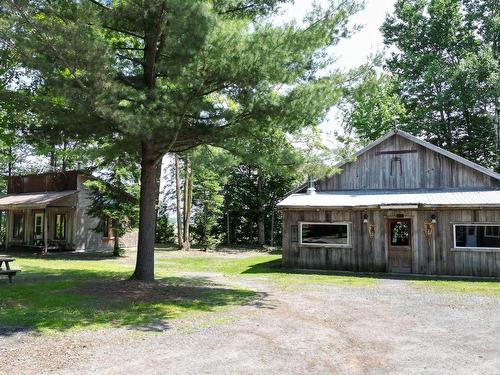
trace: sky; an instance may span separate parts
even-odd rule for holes
[[[383,39],[379,29],[383,23],[387,12],[391,14],[396,0],[365,0],[365,8],[356,14],[351,19],[351,23],[363,26],[363,28],[348,39],[342,40],[334,49],[338,57],[337,66],[343,70],[347,70],[363,64],[366,60],[368,56],[383,49]],[[286,6],[285,11],[284,18],[293,18],[298,20],[302,19],[304,15],[310,8],[313,1],[309,0],[295,0],[293,4]],[[322,3],[326,3],[328,0],[323,0]]]
[[[369,56],[384,49],[383,38],[380,29],[385,19],[386,13],[392,13],[394,5],[396,0],[365,0],[365,7],[351,18],[351,25],[360,25],[362,28],[349,38],[341,40],[333,50],[337,58],[335,68],[339,69],[345,72],[357,67],[366,62]],[[338,112],[333,108],[330,112],[325,121],[321,126],[323,142],[330,143],[329,141],[334,139],[333,133],[336,131],[341,132],[340,121],[338,117]],[[295,19],[300,21],[311,6],[314,1],[308,0],[295,0],[295,2],[285,7],[284,19]],[[320,0],[320,3],[327,3],[329,0]]]

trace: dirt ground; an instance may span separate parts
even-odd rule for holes
[[[375,286],[365,287],[345,285],[313,285],[303,288],[282,288],[259,276],[240,278],[211,274],[203,274],[219,284],[244,287],[260,292],[259,297],[247,305],[230,308],[224,312],[212,313],[141,328],[123,328],[83,331],[44,336],[23,332],[13,332],[0,336],[0,374],[208,374],[493,374],[500,374],[500,298],[486,296],[439,292],[416,288],[408,280],[380,279]]]

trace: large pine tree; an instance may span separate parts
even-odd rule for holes
[[[305,19],[303,24],[274,22],[273,17],[286,0],[84,0],[78,1],[6,0],[1,3],[0,45],[14,52],[20,67],[31,73],[30,78],[47,103],[56,103],[74,117],[76,126],[65,123],[63,131],[68,136],[79,133],[110,139],[118,158],[121,151],[136,154],[141,164],[140,221],[138,253],[134,279],[154,280],[155,207],[158,190],[156,175],[159,162],[166,153],[186,151],[201,144],[210,144],[235,149],[245,147],[251,142],[263,142],[320,122],[336,98],[336,84],[332,76],[318,74],[330,62],[326,50],[346,34],[347,19],[359,6],[352,0],[333,2],[324,9],[316,8]],[[41,106],[39,110],[48,110],[49,106]]]

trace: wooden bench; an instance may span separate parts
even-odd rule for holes
[[[0,270],[0,275],[4,275],[8,276],[9,280],[9,283],[12,283],[12,278],[18,273],[16,272],[21,272],[21,270],[10,269],[8,270]]]
[[[12,278],[18,273],[16,272],[21,272],[21,270],[13,269],[10,268],[10,262],[12,262],[16,259],[12,258],[0,258],[0,275],[4,275],[8,276],[9,280],[9,283],[12,283]],[[2,263],[4,263],[6,269],[2,269]]]

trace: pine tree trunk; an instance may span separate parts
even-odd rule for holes
[[[120,254],[119,237],[117,231],[114,231],[113,236],[114,234],[114,242],[113,255],[115,256],[119,256]]]
[[[159,196],[161,186],[162,164],[162,159],[161,157],[157,164],[156,169],[156,181],[157,187],[155,209],[155,222],[154,241],[156,245],[157,222],[158,222],[160,203],[160,196]]]
[[[66,171],[67,165],[67,158],[66,153],[67,145],[65,141],[63,141],[63,149],[62,164],[61,169],[64,173]]]
[[[270,243],[271,247],[274,247],[274,227],[275,225],[274,220],[275,222],[274,207],[271,212],[271,226],[270,239]]]
[[[12,147],[9,147],[9,154],[8,171],[8,177],[10,177],[12,176],[13,162],[13,152]]]
[[[181,201],[180,172],[179,159],[178,155],[175,155],[175,178],[176,200],[177,226],[177,236],[178,248],[182,250],[183,244],[182,218],[181,207]]]
[[[229,245],[231,244],[230,229],[230,219],[229,212],[227,212],[226,216],[227,232],[227,244]]]
[[[156,215],[156,204],[158,192],[157,175],[157,162],[152,156],[152,152],[146,143],[143,143],[142,149],[141,172],[140,201],[139,233],[136,266],[132,279],[144,281],[154,281],[154,243]]]
[[[189,222],[191,214],[192,194],[192,184],[190,168],[189,159],[186,155],[184,165],[185,177],[184,184],[184,193],[183,216],[183,250],[190,250],[190,224]]]
[[[265,245],[265,209],[263,204],[262,195],[262,180],[260,176],[259,175],[257,183],[258,205],[258,243],[261,247]]]

